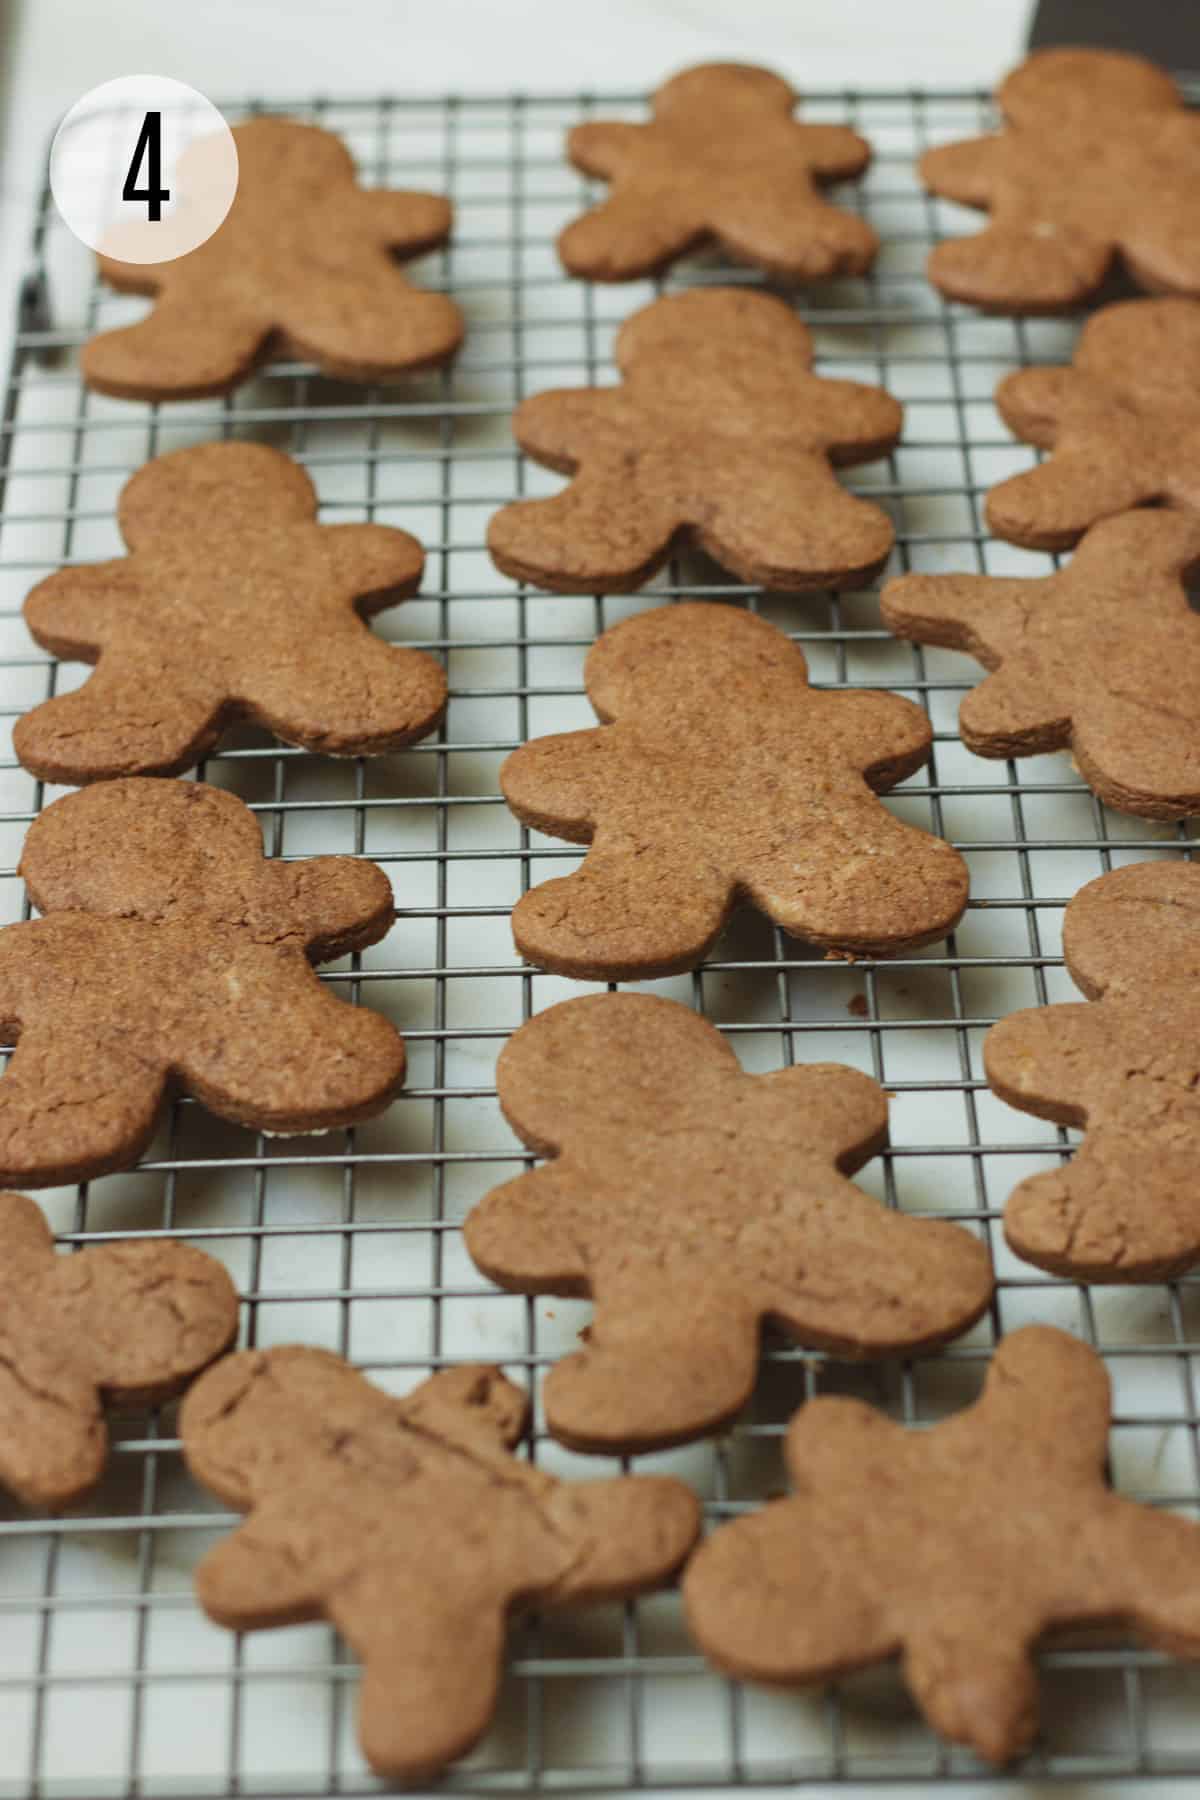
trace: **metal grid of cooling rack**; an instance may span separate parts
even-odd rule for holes
[[[2,724],[85,672],[46,661],[25,639],[18,608],[30,584],[58,564],[118,553],[112,506],[122,480],[151,454],[215,436],[257,436],[305,461],[330,519],[373,518],[416,530],[430,553],[423,596],[379,621],[384,634],[445,656],[453,699],[438,738],[381,761],[329,763],[243,731],[200,771],[255,807],[271,854],[366,853],[396,884],[397,924],[384,943],[326,973],[340,992],[388,1011],[413,1049],[410,1086],[382,1121],[312,1141],[270,1142],[178,1103],[137,1171],[42,1196],[64,1245],[170,1230],[224,1258],[244,1292],[245,1342],[303,1340],[335,1347],[399,1392],[442,1363],[485,1357],[537,1381],[587,1318],[587,1306],[494,1294],[464,1259],[458,1226],[474,1199],[525,1161],[494,1107],[493,1057],[520,1021],[579,987],[521,967],[506,920],[517,895],[579,854],[517,828],[498,799],[498,761],[528,735],[591,722],[579,681],[585,647],[620,616],[683,594],[756,607],[802,642],[819,684],[894,687],[927,705],[937,733],[933,762],[889,803],[959,844],[972,867],[972,905],[949,942],[889,963],[818,961],[755,915],[739,917],[701,971],[652,986],[707,1011],[753,1069],[795,1058],[846,1060],[875,1075],[892,1094],[892,1148],[860,1178],[888,1205],[963,1220],[988,1239],[1000,1278],[991,1316],[951,1349],[907,1364],[864,1369],[769,1345],[753,1407],[724,1440],[640,1461],[693,1480],[715,1520],[756,1504],[781,1483],[778,1437],[797,1401],[818,1389],[858,1392],[914,1424],[935,1419],[973,1397],[997,1335],[1032,1317],[1063,1324],[1103,1350],[1115,1383],[1112,1471],[1123,1491],[1194,1514],[1200,1506],[1200,1282],[1089,1291],[1018,1264],[1005,1249],[998,1221],[1015,1180],[1062,1157],[1068,1134],[1000,1106],[980,1079],[983,1030],[1013,1007],[1072,997],[1059,957],[1062,906],[1082,881],[1123,860],[1190,853],[1189,833],[1106,813],[1060,756],[987,764],[967,755],[954,732],[957,701],[975,674],[965,657],[897,643],[881,630],[873,593],[793,597],[746,591],[701,560],[678,560],[642,595],[609,599],[540,596],[498,578],[481,549],[487,515],[504,500],[558,485],[513,452],[507,418],[517,399],[544,386],[612,380],[612,335],[653,284],[600,290],[562,277],[552,236],[592,194],[561,158],[562,132],[587,114],[645,116],[636,96],[505,97],[291,106],[346,136],[368,182],[441,188],[457,205],[455,242],[415,272],[461,299],[469,340],[456,369],[400,386],[354,390],[278,364],[226,401],[144,408],[87,395],[74,356],[91,331],[138,315],[141,303],[104,294],[43,196],[0,424],[0,695]],[[0,1511],[0,1796],[376,1792],[353,1743],[352,1666],[324,1627],[237,1639],[206,1624],[191,1599],[190,1569],[228,1521],[185,1477],[170,1414],[122,1421],[106,1481],[83,1513],[55,1521]],[[931,1738],[888,1669],[806,1696],[768,1695],[715,1678],[688,1645],[673,1596],[516,1627],[496,1729],[449,1781],[464,1791],[968,1779],[979,1767]],[[871,175],[840,198],[865,210],[885,240],[876,273],[804,297],[822,369],[884,383],[907,404],[906,438],[894,456],[848,477],[895,514],[895,566],[1039,573],[1048,560],[988,542],[979,522],[981,492],[1031,454],[1011,445],[989,402],[996,380],[1015,365],[1069,355],[1072,323],[993,321],[943,303],[921,279],[929,244],[971,221],[918,189],[914,154],[989,122],[984,95],[834,92],[809,95],[807,117],[849,119],[876,144]],[[1018,1779],[1200,1773],[1200,1673],[1118,1644],[1086,1642],[1043,1655],[1044,1738]],[[0,742],[1,917],[24,916],[15,866],[26,824],[54,794],[24,774]],[[566,1453],[537,1430],[528,1454],[573,1477],[610,1466]],[[757,278],[707,261],[677,269],[669,283]]]

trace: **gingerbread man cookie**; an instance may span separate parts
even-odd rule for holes
[[[815,945],[859,955],[886,955],[945,937],[963,913],[969,885],[965,863],[951,845],[895,818],[876,798],[927,761],[932,734],[926,713],[906,698],[877,692],[822,692],[810,688],[804,654],[776,627],[731,605],[696,603],[659,608],[622,622],[599,638],[584,664],[587,691],[604,727],[543,737],[511,753],[500,771],[503,794],[515,816],[531,828],[592,847],[580,870],[526,893],[513,912],[513,936],[522,955],[545,968],[580,979],[636,981],[693,968],[716,942],[737,900],[749,900],[789,932]]]
[[[1034,53],[1002,82],[996,98],[1007,123],[1000,133],[952,143],[927,151],[918,164],[922,180],[936,195],[991,212],[989,227],[979,235],[942,242],[927,262],[929,280],[946,295],[991,310],[1018,313],[1054,312],[1075,306],[1097,290],[1117,255],[1140,285],[1152,290],[1200,295],[1200,238],[1195,225],[1195,194],[1200,181],[1200,123],[1167,73],[1140,57],[1111,51],[1055,48]]]
[[[229,1357],[193,1387],[180,1414],[186,1461],[197,1478],[250,1517],[202,1561],[195,1579],[201,1604],[218,1623],[243,1631],[328,1617],[364,1664],[358,1718],[363,1753],[377,1774],[408,1783],[430,1779],[473,1746],[491,1720],[500,1680],[506,1621],[515,1611],[619,1599],[668,1582],[698,1536],[699,1508],[689,1489],[671,1478],[627,1477],[601,1482],[565,1483],[510,1453],[527,1425],[526,1397],[494,1368],[463,1366],[437,1374],[402,1400],[385,1393],[327,1351],[296,1346]]]
[[[80,354],[86,385],[107,395],[140,400],[177,400],[227,392],[273,355],[287,354],[311,360],[326,374],[362,382],[443,364],[455,355],[463,336],[463,317],[449,297],[416,289],[396,267],[395,257],[412,258],[444,242],[450,233],[451,207],[441,195],[358,187],[352,156],[335,134],[291,119],[263,117],[234,127],[238,161],[238,192],[223,225],[201,246],[168,262],[124,261],[101,255],[100,273],[116,289],[155,296],[155,307],[142,322],[93,337]],[[145,223],[121,229],[146,234],[159,228]],[[202,138],[184,156],[204,153]]]
[[[58,1510],[79,1500],[98,1481],[107,1457],[106,1408],[153,1406],[179,1393],[190,1379],[224,1352],[236,1336],[239,1303],[224,1266],[192,1247],[161,1239],[90,1246],[72,1255],[55,1255],[54,1239],[37,1204],[20,1194],[0,1192],[0,1484],[31,1506]]]
[[[1200,812],[1200,619],[1189,605],[1185,575],[1200,564],[1200,517],[1155,510],[1130,512],[1091,527],[1067,568],[1041,579],[1005,579],[974,575],[909,575],[887,584],[880,603],[885,624],[903,638],[965,650],[994,672],[963,700],[958,720],[962,740],[979,756],[1004,758],[1069,747],[1082,776],[1103,801],[1120,810],[1149,817],[1178,818]]]
[[[499,1285],[522,1293],[591,1294],[596,1312],[583,1349],[552,1368],[542,1390],[549,1430],[575,1448],[613,1453],[657,1448],[718,1430],[746,1404],[756,1376],[761,1323],[769,1318],[801,1343],[855,1358],[905,1353],[958,1336],[986,1309],[993,1287],[984,1245],[956,1224],[911,1219],[881,1206],[846,1179],[887,1141],[887,1101],[878,1084],[851,1068],[825,1062],[749,1077],[712,1024],[664,998],[619,993],[581,997],[540,1012],[513,1036],[498,1059],[497,1088],[504,1115],[527,1146],[557,1159],[492,1191],[465,1221],[465,1244],[478,1267]]]
[[[512,425],[520,447],[536,461],[575,477],[561,494],[506,505],[490,521],[487,546],[499,570],[544,588],[577,592],[627,591],[641,586],[682,542],[691,542],[745,580],[768,587],[796,590],[856,586],[886,561],[895,533],[883,509],[840,488],[831,467],[874,460],[894,448],[902,427],[902,408],[881,388],[816,375],[809,330],[782,300],[742,290],[708,288],[663,297],[629,317],[617,335],[616,358],[624,379],[619,387],[550,391],[523,402]]]
[[[1200,1193],[1195,1176],[1200,1147],[1200,867],[1186,862],[1154,862],[1120,867],[1082,887],[1066,909],[1063,938],[1067,967],[1091,1004],[1063,1004],[1018,1011],[999,1022],[985,1038],[985,1068],[991,1089],[1013,1107],[1085,1130],[1084,1140],[1067,1166],[1028,1177],[1011,1192],[1005,1214],[1005,1235],[1018,1256],[1056,1273],[1092,1281],[1151,1281],[1173,1276],[1200,1262]]]
[[[146,464],[123,488],[117,515],[131,555],[108,563],[67,567],[36,586],[25,603],[25,619],[37,642],[57,656],[99,664],[82,688],[46,701],[16,723],[12,743],[23,765],[44,780],[75,784],[126,774],[177,774],[206,756],[233,718],[250,718],[287,742],[332,755],[378,754],[412,742],[434,730],[445,708],[446,677],[432,656],[387,644],[370,632],[364,620],[416,591],[424,564],[421,546],[405,531],[373,524],[316,525],[317,494],[304,470],[276,449],[229,441],[175,451]]]
[[[1170,299],[1125,301],[1105,308],[1090,317],[1080,334],[1071,367],[1036,367],[1015,372],[1000,383],[995,396],[999,413],[1018,438],[1054,453],[1047,461],[992,488],[986,500],[986,520],[994,534],[1027,547],[1058,550],[1070,547],[1094,522],[1132,507],[1154,503],[1200,511],[1200,432],[1194,398],[1200,387],[1200,301]]]
[[[1032,1650],[1040,1636],[1058,1626],[1118,1625],[1168,1653],[1200,1658],[1200,1532],[1193,1522],[1120,1497],[1104,1484],[1111,1395],[1103,1363],[1088,1347],[1058,1330],[1032,1325],[1004,1340],[994,1356],[982,1398],[966,1411],[915,1432],[856,1400],[822,1396],[794,1415],[785,1445],[794,1494],[717,1530],[693,1558],[683,1584],[688,1625],[707,1657],[728,1674],[775,1684],[825,1682],[900,1654],[906,1684],[934,1729],[999,1766],[1031,1747],[1039,1718]]]
[[[85,788],[54,803],[33,822],[19,864],[33,904],[47,917],[0,928],[0,1032],[18,1047],[0,1084],[0,1180],[43,1186],[90,1178],[132,1164],[150,1140],[167,1087],[176,1084],[222,1116],[270,1133],[293,1134],[342,1126],[381,1112],[403,1082],[404,1050],[397,1032],[382,1015],[348,1005],[319,983],[311,966],[378,941],[395,917],[391,883],[373,863],[333,856],[288,862],[266,861],[254,816],[235,796],[201,784],[130,778]]]
[[[833,208],[822,199],[817,185],[862,175],[870,160],[870,144],[843,124],[804,124],[793,117],[798,96],[786,81],[762,67],[728,63],[695,66],[666,82],[653,97],[653,119],[645,124],[597,120],[575,126],[567,138],[567,154],[578,169],[613,183],[611,198],[570,224],[558,239],[559,254],[568,272],[591,280],[622,281],[653,274],[712,238],[737,261],[752,263],[785,280],[801,282],[868,272],[878,249],[878,237],[860,216]]]

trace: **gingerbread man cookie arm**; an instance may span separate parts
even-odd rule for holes
[[[417,539],[399,528],[368,523],[319,526],[315,540],[336,590],[353,600],[356,612],[365,619],[418,591],[424,568],[424,551]]]
[[[906,697],[877,690],[861,690],[835,693],[814,691],[811,697],[819,711],[822,738],[837,745],[846,758],[857,766],[871,790],[884,793],[928,762],[933,740],[930,718],[921,706]]]
[[[630,408],[620,388],[553,389],[530,397],[520,404],[512,418],[512,434],[523,451],[544,465],[561,473],[574,473],[583,455],[599,452],[618,464],[624,465],[631,419]]]
[[[802,398],[805,429],[836,466],[850,466],[880,458],[896,446],[903,428],[903,406],[884,390],[873,385],[821,376],[805,381]]]
[[[988,492],[984,514],[991,530],[998,536],[1025,548],[1059,551],[1073,547],[1093,523],[1158,498],[1163,485],[1159,471],[1137,460],[1099,458],[1082,449],[1077,453],[1066,447],[1039,466],[1007,479]]]
[[[530,1171],[492,1190],[470,1213],[464,1225],[464,1242],[475,1265],[495,1284],[514,1292],[555,1294],[564,1297],[587,1294],[588,1259],[572,1234],[569,1209],[575,1194],[569,1176],[553,1164]]]
[[[537,830],[578,843],[590,843],[604,796],[621,762],[621,741],[605,729],[588,728],[532,740],[509,754],[500,770],[500,787],[507,804],[521,822]]]
[[[366,859],[337,856],[325,856],[289,863],[272,860],[265,866],[278,891],[278,905],[297,934],[310,960],[318,964],[331,961],[351,951],[364,949],[384,937],[395,919],[395,900],[390,880],[382,869]]]
[[[584,173],[602,179],[611,180],[619,176],[637,152],[646,134],[647,126],[626,121],[591,120],[577,125],[569,131],[566,141],[567,160]]]
[[[95,661],[111,632],[123,622],[130,601],[141,593],[142,585],[126,557],[102,563],[62,568],[38,583],[27,596],[23,608],[24,622],[37,643],[54,655],[69,660]]]
[[[373,235],[386,248],[403,257],[413,257],[444,243],[450,235],[453,217],[452,205],[444,196],[422,191],[355,188],[350,204],[362,219],[364,232]],[[345,203],[345,195],[339,195],[336,203],[340,211]]]
[[[216,1545],[201,1559],[194,1576],[197,1597],[207,1616],[231,1630],[249,1630],[309,1622],[323,1617],[326,1574],[317,1563],[298,1557],[293,1543],[288,1541],[294,1529],[295,1497],[289,1495],[287,1501],[273,1505],[269,1499],[256,1507],[253,1515]],[[276,1513],[284,1515],[277,1523]]]
[[[985,1070],[990,1087],[1004,1102],[1021,1110],[1071,1126],[1084,1127],[1094,1096],[1111,1077],[1113,1047],[1102,1014],[1086,1003],[1069,1004],[1022,1009],[1006,1016],[989,1030],[984,1040]]]
[[[222,393],[248,376],[266,350],[275,322],[268,312],[251,304],[240,291],[190,291],[185,280],[176,286],[165,271],[186,266],[187,257],[175,265],[163,265],[163,275],[153,291],[143,284],[132,291],[158,293],[152,310],[141,322],[94,336],[80,351],[80,366],[86,384],[95,391],[120,398],[194,399]],[[115,273],[126,265],[102,265],[102,270],[117,287],[127,285]]]
[[[997,138],[992,134],[937,146],[924,152],[918,163],[918,174],[924,185],[934,193],[948,200],[976,208],[986,208],[990,203],[995,189],[997,170]]]

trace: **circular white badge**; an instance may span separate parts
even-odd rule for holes
[[[50,187],[58,210],[75,236],[94,250],[126,262],[156,263],[182,256],[205,242],[225,219],[237,190],[238,162],[234,136],[220,112],[204,96],[182,82],[140,74],[106,82],[83,95],[63,118],[50,151]]]

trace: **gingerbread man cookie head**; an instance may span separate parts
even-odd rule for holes
[[[1178,87],[1167,73],[1139,56],[1119,52],[1066,48],[1036,51],[1002,80],[995,97],[1004,117],[1018,127],[1052,129],[1074,120],[1092,127],[1099,121],[1119,126],[1132,114],[1176,110],[1182,105]]]
[[[1048,50],[1036,52],[1004,81],[997,95],[1007,123],[997,134],[941,145],[922,156],[919,169],[927,188],[949,199],[991,212],[986,231],[937,244],[928,261],[929,278],[946,295],[994,310],[1010,312],[1054,312],[1074,307],[1098,288],[1117,255],[1142,286],[1153,291],[1200,294],[1200,237],[1195,230],[1194,193],[1200,174],[1200,121],[1186,111],[1180,91],[1164,73],[1138,57],[1101,50]]]
[[[503,1113],[526,1145],[555,1160],[490,1192],[465,1222],[464,1239],[477,1267],[512,1292],[592,1295],[596,1310],[582,1350],[556,1363],[543,1387],[549,1430],[573,1447],[609,1453],[646,1450],[722,1429],[747,1401],[756,1375],[761,1325],[768,1318],[799,1342],[851,1356],[887,1355],[944,1340],[966,1330],[988,1303],[992,1285],[987,1251],[967,1231],[944,1222],[911,1220],[886,1209],[845,1180],[887,1141],[887,1098],[870,1078],[834,1063],[798,1066],[751,1078],[714,1027],[685,1007],[656,997],[623,993],[585,996],[540,1012],[511,1038],[497,1064],[497,1089]]]
[[[520,1610],[623,1598],[669,1581],[698,1536],[700,1510],[691,1491],[672,1479],[643,1477],[565,1484],[510,1453],[527,1420],[525,1397],[495,1369],[466,1366],[436,1374],[402,1400],[381,1392],[340,1359],[322,1350],[287,1346],[228,1359],[191,1391],[179,1423],[190,1470],[226,1500],[250,1514],[245,1524],[204,1558],[195,1577],[201,1604],[218,1623],[243,1631],[328,1617],[364,1662],[358,1729],[365,1755],[378,1774],[409,1782],[430,1778],[471,1747],[487,1727],[498,1692],[507,1617]]]
[[[173,1396],[228,1347],[237,1330],[238,1296],[222,1265],[191,1247],[161,1239],[94,1245],[61,1257],[39,1207],[21,1194],[0,1193],[0,1484],[31,1506],[59,1508],[79,1500],[100,1477],[107,1455],[106,1409],[154,1405]]]
[[[253,814],[233,795],[205,784],[130,779],[83,790],[56,802],[38,817],[27,836],[19,868],[35,904],[43,914],[73,912],[175,926],[186,922],[242,930],[270,943],[290,940],[315,960],[330,960],[355,944],[373,940],[392,918],[393,900],[387,877],[373,863],[335,856],[288,863],[264,858],[261,830]]]
[[[694,421],[696,384],[700,383],[720,429],[736,433],[754,408],[762,425],[786,405],[802,404],[810,384],[813,353],[811,333],[796,313],[783,303],[747,305],[737,290],[699,288],[670,295],[633,315],[623,324],[617,338],[616,359],[632,393],[657,410],[664,409]],[[896,403],[890,424],[897,435],[903,419]]]
[[[240,177],[235,201],[221,227],[200,247],[164,263],[99,258],[101,273],[116,289],[157,296],[153,312],[137,324],[101,334],[85,345],[80,361],[86,384],[103,393],[136,400],[179,399],[223,393],[247,378],[257,365],[280,351],[309,358],[325,373],[361,382],[446,363],[463,339],[463,317],[449,297],[416,289],[396,266],[396,257],[413,257],[444,241],[450,230],[450,205],[439,195],[359,187],[349,153],[337,137],[315,126],[268,116],[234,127]],[[158,228],[144,224],[122,229],[146,233]]]
[[[767,70],[748,65],[723,63],[698,66],[673,77],[654,95],[652,119],[643,124],[593,119],[571,130],[567,154],[578,169],[613,183],[609,199],[569,225],[559,237],[559,254],[570,273],[595,280],[622,281],[655,273],[706,241],[714,239],[730,257],[765,268],[783,280],[806,281],[867,272],[879,247],[876,235],[861,217],[826,204],[818,184],[862,174],[870,159],[870,145],[846,126],[804,123],[792,116],[797,97],[788,83]]]
[[[1111,1398],[1103,1363],[1089,1348],[1059,1331],[1032,1325],[1005,1339],[992,1358],[983,1395],[973,1407],[920,1431],[906,1430],[854,1401],[819,1397],[800,1410],[789,1431],[786,1451],[796,1492],[712,1533],[688,1567],[683,1590],[689,1626],[708,1657],[726,1673],[781,1685],[824,1682],[900,1654],[905,1681],[933,1728],[999,1766],[1028,1750],[1037,1732],[1038,1698],[1033,1653],[1039,1639],[1056,1628],[1118,1625],[1168,1653],[1200,1657],[1200,1597],[1192,1575],[1200,1555],[1196,1524],[1110,1492],[1103,1477]]]
[[[46,780],[77,784],[130,774],[177,774],[201,759],[235,719],[248,718],[304,749],[335,755],[380,754],[425,736],[442,717],[446,694],[445,671],[424,652],[385,643],[368,628],[367,619],[417,590],[423,569],[422,547],[408,532],[372,523],[318,524],[317,497],[305,471],[285,454],[263,445],[235,441],[200,445],[164,454],[137,471],[122,490],[117,517],[131,554],[119,561],[65,567],[38,584],[25,600],[24,617],[34,639],[54,654],[98,665],[85,685],[37,705],[14,726],[13,745],[23,765]]]
[[[988,1082],[1001,1099],[1026,1112],[1084,1129],[1085,1136],[1069,1163],[1023,1179],[1009,1196],[1005,1213],[1005,1235],[1018,1256],[1077,1281],[1133,1282],[1168,1279],[1200,1263],[1200,1204],[1194,1172],[1200,1149],[1200,999],[1200,869],[1191,863],[1165,861],[1119,867],[1083,887],[1067,908],[1063,937],[1067,967],[1091,1003],[1046,1006],[1010,1014],[988,1032],[984,1048]]]
[[[160,561],[175,555],[185,565],[196,553],[198,543],[214,538],[214,522],[218,520],[226,541],[248,539],[267,545],[274,531],[314,523],[317,507],[316,493],[309,476],[300,464],[263,444],[235,441],[196,446],[158,456],[133,474],[122,489],[116,513],[122,537],[131,552],[147,554]],[[238,542],[238,554],[244,562],[248,545]]]

